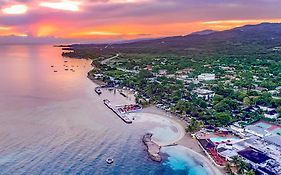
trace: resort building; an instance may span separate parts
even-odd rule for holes
[[[198,76],[198,80],[201,81],[208,81],[215,80],[216,76],[215,78],[215,74],[203,73],[205,74],[201,74]]]
[[[210,90],[198,88],[198,89],[193,90],[192,92],[197,95],[197,96],[206,100],[208,100],[214,97],[215,96],[215,92]]]

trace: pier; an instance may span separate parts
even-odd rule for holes
[[[105,105],[111,110],[121,119],[126,123],[129,124],[133,123],[132,122],[125,114],[121,114],[120,112],[117,111],[119,110],[115,109],[116,108],[112,106],[109,100],[105,99],[104,102]]]

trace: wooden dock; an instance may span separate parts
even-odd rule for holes
[[[104,100],[104,104],[111,110],[121,119],[126,123],[129,124],[133,123],[132,122],[128,117],[123,114],[121,114],[121,113],[116,110],[118,109],[116,109],[111,105],[109,100],[105,99],[107,100]]]

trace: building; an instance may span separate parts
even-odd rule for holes
[[[267,136],[263,139],[269,143],[281,148],[281,136],[277,135],[274,134],[274,135]]]
[[[197,96],[206,100],[208,100],[214,97],[215,96],[215,92],[210,90],[204,89],[202,89],[198,88],[200,89],[196,89],[192,91],[193,93],[197,95]]]
[[[247,148],[242,150],[238,152],[239,155],[245,159],[249,160],[250,162],[251,160],[251,163],[259,164],[263,163],[271,158],[269,157],[263,152],[254,148],[250,147]]]
[[[275,110],[271,110],[273,111],[270,111],[264,114],[265,117],[268,118],[273,119],[277,119],[279,117],[279,113]]]
[[[160,75],[167,75],[167,70],[159,70],[158,73]]]
[[[153,67],[150,65],[146,65],[143,69],[143,70],[152,71]]]
[[[265,129],[259,126],[255,125],[250,125],[245,127],[245,131],[253,135],[260,137],[264,137],[270,135],[270,132],[269,132]]]
[[[201,81],[208,81],[215,80],[216,76],[215,78],[215,74],[203,73],[205,74],[201,74],[198,76],[198,80]]]
[[[230,129],[233,131],[240,133],[243,133],[244,132],[244,128],[237,122],[233,123],[231,126],[230,124]]]

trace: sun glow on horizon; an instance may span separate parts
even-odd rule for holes
[[[10,30],[11,28],[10,27],[6,27],[0,26],[0,30]]]
[[[23,5],[19,4],[17,5],[13,5],[9,7],[3,8],[2,11],[4,14],[17,15],[21,14],[25,14],[27,12],[28,8],[26,5]]]

